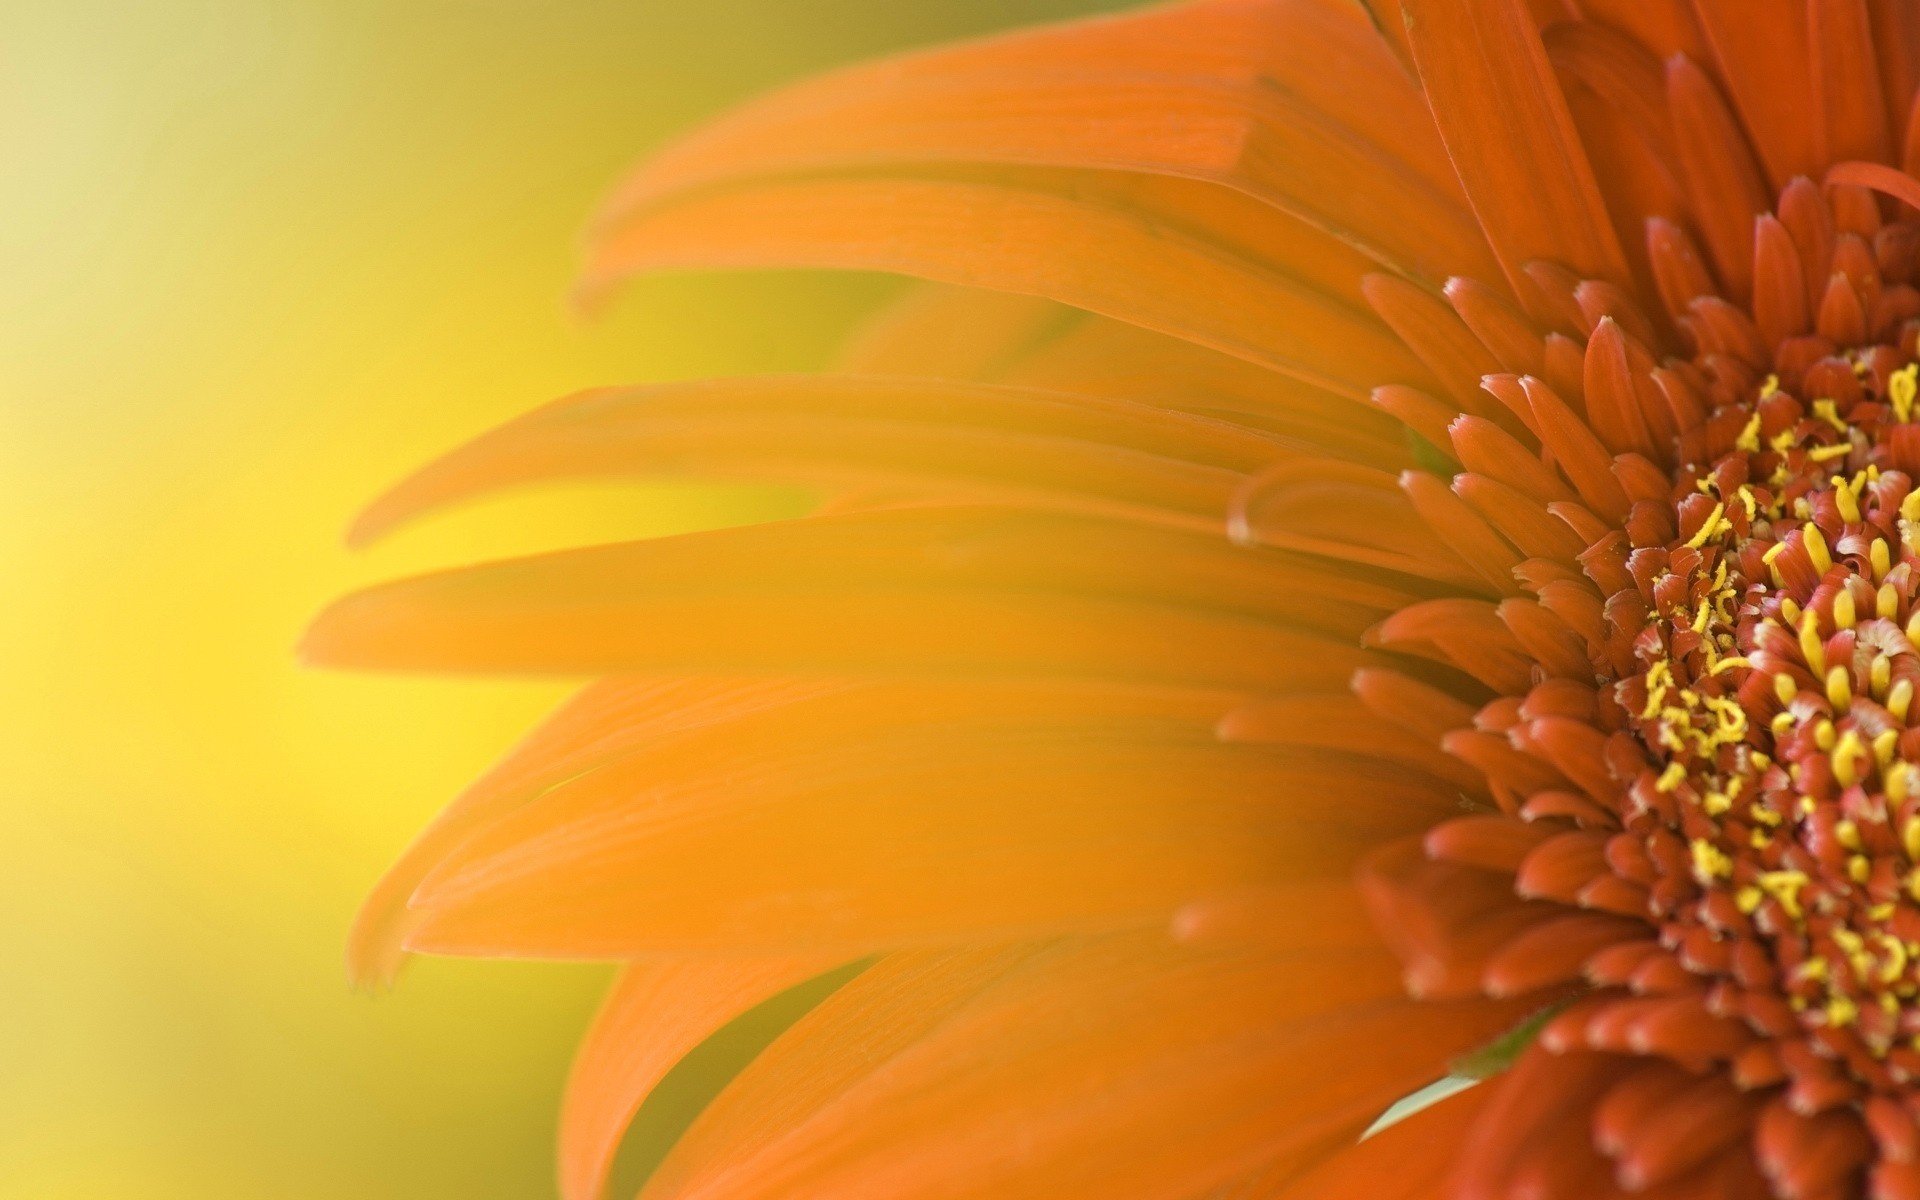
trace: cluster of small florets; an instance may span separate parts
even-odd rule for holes
[[[1620,722],[1637,737],[1652,765],[1630,787],[1630,822],[1664,870],[1651,901],[1664,940],[1711,983],[1714,1007],[1776,1036],[1804,1035],[1860,1082],[1889,1088],[1920,1078],[1920,728],[1909,725],[1920,668],[1920,455],[1913,346],[1882,347],[1813,363],[1788,383],[1772,377],[1755,389],[1750,403],[1717,413],[1677,487],[1671,535],[1665,544],[1636,545],[1626,560],[1645,609],[1631,648],[1637,670],[1612,688]]]

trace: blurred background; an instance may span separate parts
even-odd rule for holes
[[[565,691],[562,685],[332,677],[296,669],[290,651],[305,619],[332,594],[374,578],[492,554],[746,519],[780,498],[663,486],[599,489],[496,505],[439,520],[359,559],[339,547],[354,508],[414,463],[536,402],[589,383],[810,367],[886,283],[767,278],[650,280],[609,316],[586,325],[562,305],[582,217],[623,165],[705,115],[767,84],[876,52],[1103,6],[1095,0],[0,0],[0,1200],[551,1196],[551,1130],[565,1064],[606,976],[603,968],[501,963],[421,962],[386,996],[351,994],[340,963],[344,932],[361,893],[430,813]]]

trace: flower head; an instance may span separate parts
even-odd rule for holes
[[[573,1200],[595,1195],[626,1120],[681,1054],[756,1001],[852,962],[873,962],[774,1042],[705,1113],[648,1186],[647,1197],[1281,1197],[1920,1196],[1920,188],[1920,10],[1898,0],[1404,0],[1363,11],[1335,0],[1208,0],[903,57],[805,84],[731,115],[656,159],[625,184],[593,229],[588,293],[653,268],[799,266],[890,270],[933,281],[872,322],[837,375],[630,387],[568,397],[453,453],[376,504],[363,534],[494,487],[566,476],[682,471],[803,482],[825,497],[811,518],[470,568],[370,590],[328,612],[308,645],[326,663],[603,674],[472,789],[383,882],[356,935],[360,970],[388,972],[403,950],[607,958],[631,963],[581,1053],[563,1124],[563,1186]],[[1361,1141],[1388,1104],[1451,1071],[1489,1078]]]

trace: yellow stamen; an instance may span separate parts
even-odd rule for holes
[[[1715,534],[1722,523],[1725,509],[1724,503],[1716,503],[1707,519],[1700,528],[1685,544],[1687,548],[1697,549],[1701,547]]]
[[[1799,626],[1799,641],[1804,660],[1811,671],[1818,675],[1824,675],[1826,670],[1824,646],[1819,634],[1818,614],[1810,610],[1804,614]]]
[[[1828,701],[1836,711],[1843,711],[1850,706],[1852,697],[1850,672],[1844,667],[1835,665],[1827,674],[1825,681],[1825,691]]]
[[[1817,573],[1824,576],[1833,564],[1829,549],[1820,530],[1809,520],[1802,527],[1803,543]]]
[[[1840,476],[1835,476],[1830,480],[1834,487],[1833,493],[1836,505],[1843,520],[1850,524],[1861,521],[1861,513],[1856,496],[1849,482]]]
[[[1836,630],[1844,630],[1853,628],[1857,621],[1857,609],[1850,591],[1844,588],[1835,595],[1833,602],[1833,618]]]
[[[1703,885],[1710,884],[1712,880],[1730,875],[1733,863],[1729,856],[1705,839],[1695,838],[1690,843],[1694,874]]]
[[[1860,781],[1859,760],[1866,752],[1866,747],[1857,731],[1849,729],[1840,737],[1829,756],[1835,780],[1843,787],[1852,787]]]
[[[1920,389],[1917,379],[1920,375],[1920,364],[1910,364],[1891,374],[1888,384],[1888,397],[1891,402],[1897,419],[1901,422],[1911,422],[1916,394]]]
[[[1899,735],[1896,731],[1887,730],[1874,737],[1871,744],[1877,764],[1884,769],[1892,763]]]

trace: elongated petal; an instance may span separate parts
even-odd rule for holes
[[[850,686],[836,681],[720,677],[664,679],[611,678],[591,684],[553,714],[449,805],[388,870],[361,906],[349,938],[348,968],[355,983],[362,986],[390,983],[404,961],[402,945],[414,922],[405,904],[426,873],[469,836],[550,787],[654,743],[694,729],[729,721],[759,710],[816,700],[843,692]]]
[[[1342,1133],[1351,1139],[1391,1096],[1436,1073],[1445,1055],[1485,1037],[1510,1015],[1490,1006],[1439,1007],[1420,1012],[1392,996],[1391,965],[1372,953],[1293,956],[1197,955],[1123,941],[1089,943],[1034,958],[961,1003],[938,1027],[820,1100],[810,1117],[786,1107],[782,1124],[742,1121],[758,1104],[780,1105],[773,1070],[749,1072],[716,1106],[726,1120],[703,1121],[689,1141],[705,1153],[677,1155],[647,1194],[649,1199],[858,1196],[1023,1197],[1114,1194],[1168,1198],[1192,1194],[1278,1160],[1322,1155]],[[769,1060],[803,1058],[832,1026],[829,1001],[820,1021],[805,1020],[772,1047]],[[721,1142],[716,1133],[742,1124],[776,1135]]]
[[[1340,680],[1368,659],[1349,641],[1368,623],[1411,597],[1276,553],[1235,550],[1220,539],[1118,522],[987,509],[949,507],[828,517],[557,553],[386,584],[341,601],[318,618],[303,647],[309,661],[339,665],[533,672],[652,671],[1101,678],[1229,687]]]
[[[894,727],[843,730],[835,712],[769,712],[688,737],[589,774],[517,809],[459,846],[416,890],[410,948],[583,958],[622,957],[658,950],[764,949],[811,944],[857,952],[932,941],[1165,924],[1184,901],[1292,872],[1323,877],[1344,873],[1369,847],[1430,822],[1451,803],[1452,791],[1424,774],[1332,752],[1275,754],[1216,743],[1209,723],[1163,717],[1010,714],[966,719],[903,708]],[[1321,809],[1304,799],[1338,786],[1354,793],[1338,810]]]
[[[1486,264],[1484,243],[1472,223],[1417,95],[1381,48],[1343,6],[1310,0],[1230,0],[1016,34],[842,71],[765,97],[659,155],[621,187],[600,222],[606,228],[686,191],[756,176],[878,170],[907,164],[960,163],[1065,168],[1173,177],[1223,185],[1299,220],[1331,240],[1358,245],[1378,263],[1425,274]],[[1346,86],[1332,86],[1320,64],[1340,60]]]
[[[900,485],[983,499],[1019,499],[1084,511],[1120,511],[1185,522],[1196,529],[1221,528],[1234,486],[1282,453],[1269,438],[1219,422],[1112,399],[935,380],[856,377],[774,377],[668,384],[582,393],[533,412],[432,464],[375,502],[353,529],[356,543],[369,540],[418,514],[507,486],[560,478],[689,473],[843,487]]]
[[[984,945],[957,949],[906,951],[886,955],[809,1012],[743,1069],[700,1115],[651,1176],[643,1195],[652,1200],[695,1193],[700,1181],[735,1158],[742,1148],[765,1144],[881,1068],[1011,974],[1064,952],[1059,942]]]
[[[1525,298],[1536,295],[1523,270],[1533,260],[1557,261],[1586,276],[1624,282],[1628,271],[1598,186],[1533,22],[1520,0],[1403,0],[1413,52],[1437,122],[1477,214],[1515,289]]]
[[[1463,1139],[1492,1090],[1475,1087],[1448,1098],[1373,1135],[1327,1160],[1324,1164],[1272,1193],[1277,1200],[1443,1200],[1448,1195],[1446,1174]]]
[[[1724,81],[1776,191],[1797,175],[1817,176],[1819,167],[1820,117],[1808,48],[1807,5],[1801,0],[1694,0],[1694,5]]]
[[[1421,379],[1419,367],[1377,321],[1336,298],[1179,229],[1143,217],[1119,205],[1066,192],[975,180],[896,177],[788,181],[705,193],[619,224],[597,243],[585,286],[596,291],[639,271],[675,268],[819,267],[889,271],[940,281],[1038,295],[1180,337],[1349,395],[1362,396],[1381,371]]]
[[[732,1019],[764,1001],[839,964],[830,956],[786,956],[766,959],[713,959],[628,967],[614,985],[577,1052],[562,1109],[559,1134],[560,1186],[562,1200],[600,1200],[619,1140],[648,1094],[684,1055]]]
[[[788,722],[804,722],[817,739],[845,738],[901,725],[982,719],[1041,721],[1101,716],[1185,721],[1203,727],[1245,700],[1231,694],[1052,683],[975,685],[910,683],[862,684],[833,680],[721,677],[661,679],[612,678],[590,686],[556,712],[443,812],[381,880],[355,921],[348,962],[360,983],[390,981],[420,916],[406,904],[423,879],[465,841],[553,787],[702,730],[715,730],[777,711]]]

